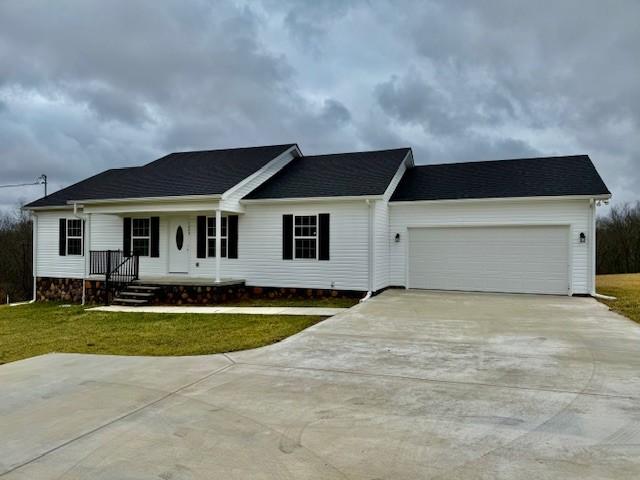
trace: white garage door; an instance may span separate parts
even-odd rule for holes
[[[511,227],[409,228],[409,288],[451,290],[528,293],[567,294],[569,289],[568,272],[568,226],[519,226]]]

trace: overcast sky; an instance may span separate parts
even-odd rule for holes
[[[588,153],[618,202],[640,199],[640,1],[512,1],[345,1],[341,0],[220,2],[206,1],[62,1],[0,0],[0,184],[28,182],[46,172],[52,191],[108,168],[143,164],[172,151],[297,142],[306,154],[411,146],[418,164]],[[39,197],[43,187],[0,189],[0,209]]]

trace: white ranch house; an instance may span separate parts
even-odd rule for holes
[[[227,285],[242,284],[252,287],[315,289],[374,293],[388,287],[571,295],[595,292],[595,204],[612,196],[586,155],[415,166],[411,148],[314,156],[304,156],[296,144],[260,147],[174,153],[143,166],[108,170],[26,205],[34,217],[34,296],[40,282],[80,279],[83,291],[88,280],[104,280],[106,255],[112,255],[111,273],[115,276],[120,265],[135,257],[136,270],[128,280],[144,284]]]

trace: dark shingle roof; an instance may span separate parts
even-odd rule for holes
[[[279,172],[245,197],[247,199],[268,199],[382,195],[404,159],[411,150],[407,148],[398,149],[299,157],[291,162]]]
[[[418,166],[410,169],[406,172],[393,195],[390,201],[442,200],[449,199],[499,198],[516,197],[585,195],[606,195],[610,193],[587,155],[532,158]]]
[[[261,168],[271,160],[296,144],[173,153],[140,167],[136,167],[108,170],[28,204],[26,208],[35,207],[65,205],[70,200],[90,200],[197,195],[210,195],[221,194]]]

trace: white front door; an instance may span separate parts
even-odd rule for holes
[[[189,243],[189,231],[188,218],[184,217],[176,217],[170,219],[169,226],[169,273],[189,273],[190,254]]]

